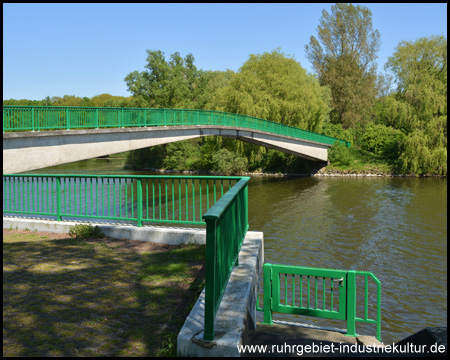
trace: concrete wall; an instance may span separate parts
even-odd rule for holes
[[[168,127],[116,128],[108,129],[68,130],[3,133],[3,174],[10,174],[19,173],[36,169],[132,150],[209,135],[230,137],[282,151],[316,161],[327,161],[327,150],[331,145],[313,142],[264,132],[245,129],[215,126],[172,126]]]
[[[215,325],[215,339],[211,341],[203,341],[205,293],[204,289],[194,306],[177,338],[177,356],[200,356],[204,357],[241,356],[236,346],[247,344],[247,333],[256,328],[256,302],[259,289],[259,281],[264,260],[264,246],[263,233],[257,232],[248,232],[239,255],[239,266],[235,267],[233,270],[216,316]]]
[[[187,228],[160,227],[156,226],[144,226],[139,228],[134,225],[97,223],[85,221],[61,221],[27,218],[7,217],[3,217],[3,228],[6,229],[10,228],[23,230],[28,229],[34,231],[60,233],[68,233],[71,227],[77,224],[86,224],[97,225],[103,232],[106,236],[114,238],[147,241],[171,245],[190,244],[206,244],[206,234],[205,229]]]

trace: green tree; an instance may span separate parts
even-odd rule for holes
[[[372,29],[372,13],[367,7],[348,4],[337,4],[332,7],[332,15],[324,10],[317,30],[319,40],[312,36],[309,43],[305,47],[307,57],[311,62],[319,77],[321,84],[326,85],[330,88],[332,96],[332,104],[331,119],[333,123],[342,123],[345,128],[360,126],[370,121],[372,108],[376,93],[376,60],[380,42],[380,35],[378,31]]]
[[[212,109],[253,116],[312,131],[319,131],[323,123],[328,120],[329,106],[329,93],[326,88],[322,88],[314,77],[307,75],[306,70],[302,68],[300,64],[292,58],[287,57],[278,49],[273,51],[255,55],[252,54],[240,69],[238,73],[233,76],[228,86],[218,89],[217,94],[207,106]]]
[[[400,159],[403,171],[418,174],[447,174],[447,39],[443,36],[422,37],[413,42],[403,41],[396,47],[396,51],[389,59],[385,67],[394,74],[397,85],[397,91],[395,95],[388,97],[383,114],[385,123],[403,131],[406,135]]]
[[[203,91],[204,85],[207,82],[208,76],[204,71],[198,70],[194,64],[195,59],[192,54],[188,54],[183,60],[178,51],[172,54],[169,61],[166,60],[164,53],[159,50],[147,50],[147,63],[143,72],[134,71],[127,75],[124,79],[130,92],[136,97],[144,99],[150,107],[159,108],[199,108],[198,101],[199,94]]]
[[[205,106],[210,109],[253,116],[311,131],[321,131],[322,125],[328,121],[330,94],[328,88],[320,86],[318,80],[308,74],[295,59],[286,56],[278,49],[267,53],[250,55],[248,59],[236,74],[232,74],[224,87],[218,87],[212,98]],[[266,148],[238,141],[229,142],[225,141],[229,150],[245,156],[248,160],[250,169],[257,170],[272,162],[264,160],[266,156],[270,156]],[[291,159],[280,155],[282,162],[278,165],[284,170]]]

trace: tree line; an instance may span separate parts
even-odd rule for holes
[[[335,144],[329,153],[331,163],[350,166],[359,153],[364,153],[386,162],[398,173],[447,175],[447,39],[442,34],[400,42],[384,67],[384,72],[378,72],[376,61],[380,43],[380,33],[372,28],[372,13],[366,6],[347,4],[332,5],[331,14],[323,10],[316,36],[311,36],[305,50],[315,72],[310,74],[291,56],[286,55],[279,49],[261,54],[252,54],[238,71],[215,71],[197,69],[192,53],[183,57],[176,51],[168,60],[161,50],[147,50],[146,69],[129,73],[124,80],[132,96],[126,97],[103,94],[91,98],[72,96],[54,97],[41,100],[3,100],[4,105],[134,107],[201,109],[222,111],[258,117],[353,142],[350,150]],[[244,171],[258,171],[291,173],[308,171],[313,166],[311,162],[273,150],[235,140],[213,136],[129,152],[127,167],[167,168],[177,170],[195,170],[218,171],[229,174]]]

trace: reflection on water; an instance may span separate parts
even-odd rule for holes
[[[371,271],[380,279],[382,286],[382,338],[385,343],[399,340],[428,326],[447,326],[447,179],[425,178],[299,178],[253,177],[249,184],[249,229],[264,232],[266,262],[327,268]],[[123,159],[93,159],[36,171],[29,173],[118,174],[156,174],[143,171],[123,171]],[[276,314],[273,319],[297,321],[319,325],[346,328],[346,322]],[[361,334],[375,334],[375,326],[357,322],[357,331]],[[262,320],[262,313],[257,312],[258,320]]]

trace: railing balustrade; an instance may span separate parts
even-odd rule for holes
[[[7,174],[3,176],[3,213],[54,216],[58,220],[65,218],[81,218],[126,221],[136,221],[139,228],[144,223],[149,222],[204,225],[202,215],[212,206],[242,177],[186,176],[168,176],[88,175]]]
[[[44,107],[3,105],[3,132],[14,131],[68,130],[75,129],[88,129],[134,127],[173,126],[194,125],[208,125],[236,127],[269,132],[276,134],[332,145],[337,141],[350,148],[350,142],[337,139],[298,128],[254,117],[224,112],[205,110],[175,109],[133,108],[101,108],[79,107]]]
[[[381,283],[371,272],[348,270],[341,270],[293,266],[266,263],[263,268],[264,274],[264,303],[263,308],[257,307],[257,310],[264,311],[264,319],[263,324],[273,325],[272,313],[275,312],[341,320],[347,320],[347,336],[356,336],[356,321],[376,324],[376,338],[381,342]],[[369,319],[369,277],[375,282],[377,288],[376,293],[376,314],[375,319]],[[357,276],[364,276],[364,297],[362,301],[364,312],[363,317],[357,317]]]

